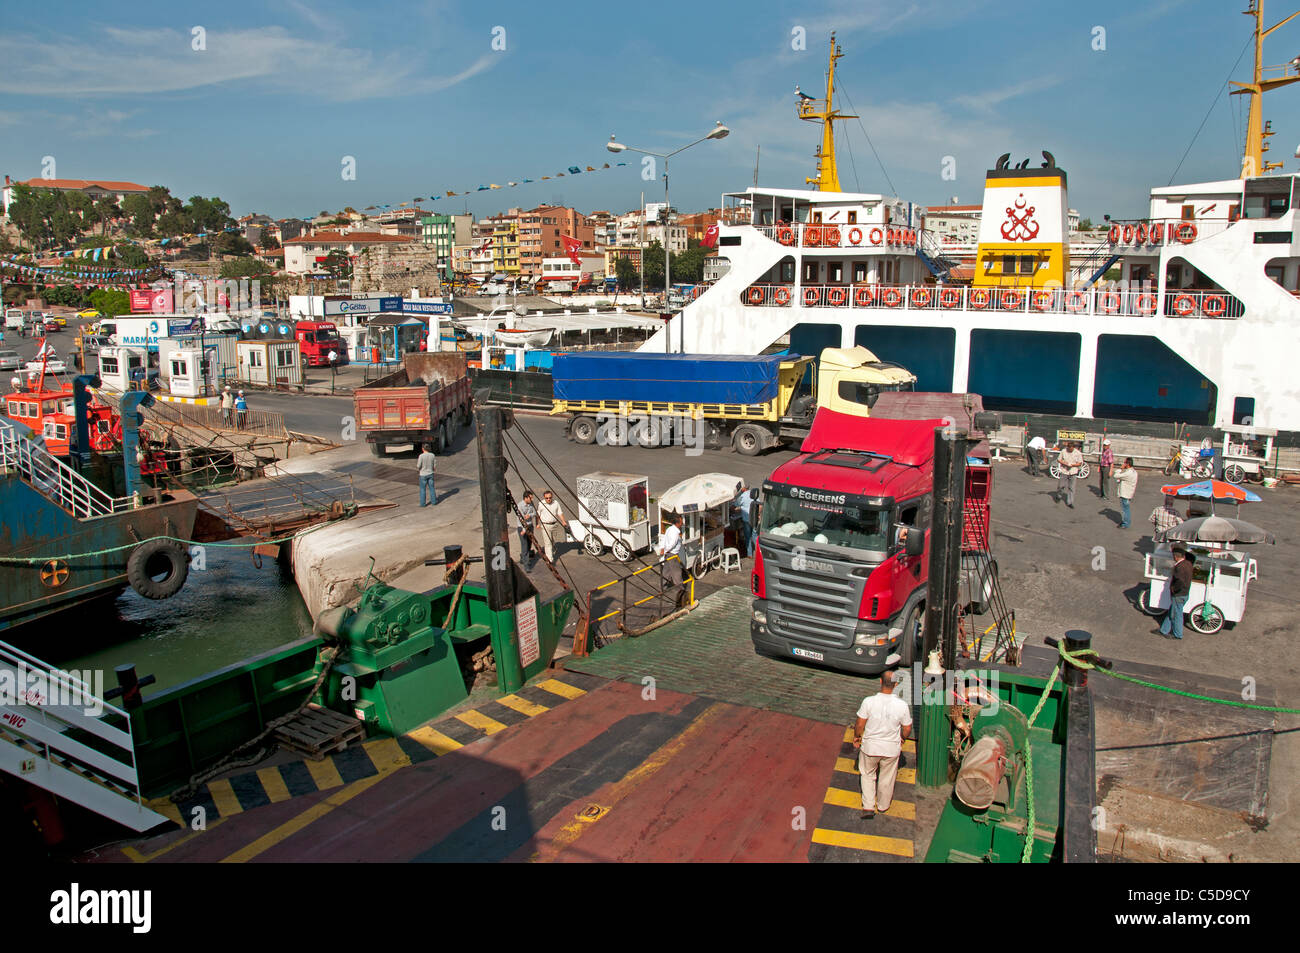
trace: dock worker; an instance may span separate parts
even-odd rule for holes
[[[1041,435],[1036,435],[1029,440],[1026,446],[1026,453],[1030,470],[1030,476],[1039,478],[1046,450],[1046,441]]]
[[[1133,464],[1133,458],[1127,457],[1115,478],[1121,505],[1122,517],[1118,528],[1129,528],[1131,524],[1131,503],[1136,491],[1138,479],[1138,474]]]
[[[563,541],[567,532],[567,521],[562,511],[561,505],[554,497],[553,493],[549,489],[543,491],[543,499],[537,510],[543,554],[548,562],[554,562],[554,543]]]
[[[1193,575],[1195,557],[1182,546],[1174,547],[1175,562],[1170,577],[1170,605],[1168,611],[1159,628],[1159,634],[1182,641],[1184,624],[1184,607],[1189,593]]]
[[[1069,508],[1074,508],[1074,495],[1077,476],[1084,462],[1082,453],[1073,442],[1067,442],[1058,459],[1059,476],[1058,481],[1058,489],[1054,495],[1058,504],[1063,497]]]
[[[669,527],[662,532],[656,545],[656,552],[661,556],[661,576],[665,590],[673,593],[675,606],[680,608],[685,592],[682,562],[681,558],[683,537],[682,538],[683,516],[679,513],[671,514]]]
[[[752,488],[746,486],[736,498],[734,505],[741,524],[741,537],[738,541],[738,547],[743,555],[747,557],[753,557],[755,542],[755,535],[753,529],[753,512],[756,495]]]
[[[1183,518],[1174,508],[1174,495],[1166,494],[1163,498],[1161,506],[1154,509],[1149,519],[1154,528],[1154,542],[1159,543],[1167,540],[1167,533],[1182,522]]]
[[[1099,488],[1101,499],[1109,500],[1110,479],[1114,463],[1114,456],[1109,439],[1104,439],[1100,456],[1098,469],[1099,477]]]
[[[234,402],[234,408],[236,415],[237,429],[243,429],[245,423],[248,407],[244,393],[241,389],[237,395]]]
[[[437,505],[435,482],[436,458],[432,450],[431,445],[426,443],[422,447],[422,451],[417,460],[417,469],[419,488],[420,506]]]
[[[864,698],[858,710],[853,732],[853,747],[859,751],[858,757],[862,799],[862,819],[869,820],[878,812],[885,813],[890,809],[903,740],[910,738],[912,721],[909,704],[894,693],[898,678],[896,671],[888,670],[882,673],[879,694]]]
[[[531,490],[526,490],[522,496],[517,515],[518,526],[521,548],[521,560],[525,565],[525,571],[531,571],[536,561],[536,551],[534,545],[534,537],[537,525],[537,512],[535,504],[535,496]]]
[[[223,390],[220,401],[220,405],[223,424],[229,427],[233,421],[234,396],[228,384]]]

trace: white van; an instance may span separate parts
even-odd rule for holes
[[[12,308],[6,310],[4,316],[4,327],[7,329],[15,329],[22,328],[25,323],[25,319],[24,312],[20,309]]]

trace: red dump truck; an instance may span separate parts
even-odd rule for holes
[[[388,445],[429,443],[438,454],[452,443],[460,427],[470,423],[472,411],[470,383],[464,355],[452,353],[420,353],[405,354],[402,369],[354,391],[354,414],[358,430],[369,444],[374,455],[381,456]]]

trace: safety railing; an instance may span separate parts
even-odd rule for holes
[[[1162,294],[1155,291],[1096,288],[1074,290],[926,285],[904,286],[875,284],[833,285],[754,284],[741,293],[741,303],[754,307],[879,308],[903,311],[929,310],[1024,313],[1029,314],[1065,313],[1078,315],[1230,319],[1242,317],[1245,309],[1241,301],[1224,291],[1167,290]]]
[[[7,424],[0,424],[0,463],[7,472],[15,472],[26,482],[39,492],[78,518],[89,518],[109,515],[131,509],[134,505],[131,497],[115,498],[29,439],[20,435],[15,428]]]
[[[853,249],[887,251],[901,251],[915,249],[921,241],[919,230],[900,226],[868,223],[850,224],[791,223],[758,227],[765,236],[787,247],[834,249]]]
[[[601,648],[610,641],[627,635],[636,636],[660,619],[677,611],[676,593],[664,588],[662,571],[656,573],[654,582],[643,580],[639,586],[637,578],[648,572],[661,569],[662,563],[654,562],[617,579],[608,582],[589,591],[586,598],[586,617],[589,621],[588,644],[594,648]],[[654,603],[654,609],[641,629],[632,629],[626,623],[632,610]],[[683,583],[688,607],[695,603],[695,578],[683,569]],[[599,614],[602,598],[607,610]],[[681,561],[679,556],[671,556],[667,561]],[[605,625],[611,620],[618,620],[614,625]]]
[[[1224,217],[1187,220],[1172,218],[1136,220],[1112,223],[1107,232],[1107,241],[1112,247],[1139,248],[1146,246],[1157,247],[1180,244],[1190,244],[1196,241],[1223,232],[1238,220]]]

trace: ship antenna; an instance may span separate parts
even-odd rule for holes
[[[1250,101],[1245,142],[1240,175],[1243,179],[1264,174],[1283,166],[1282,162],[1265,162],[1262,155],[1270,149],[1265,138],[1272,136],[1271,124],[1265,125],[1262,119],[1262,96],[1264,92],[1300,81],[1300,56],[1284,65],[1263,67],[1263,39],[1300,14],[1296,12],[1268,28],[1263,28],[1263,0],[1250,0],[1247,10],[1242,13],[1254,18],[1253,36],[1255,51],[1252,82],[1246,83],[1230,81],[1231,85],[1238,87],[1229,95],[1250,95]],[[1275,74],[1266,78],[1265,72]]]
[[[822,139],[817,155],[817,176],[806,178],[806,182],[821,191],[841,192],[834,150],[834,122],[859,117],[837,112],[834,107],[834,74],[836,61],[843,55],[842,48],[837,45],[833,31],[830,40],[830,53],[828,67],[825,99],[817,100],[803,93],[796,86],[798,115],[800,119],[822,123]]]

